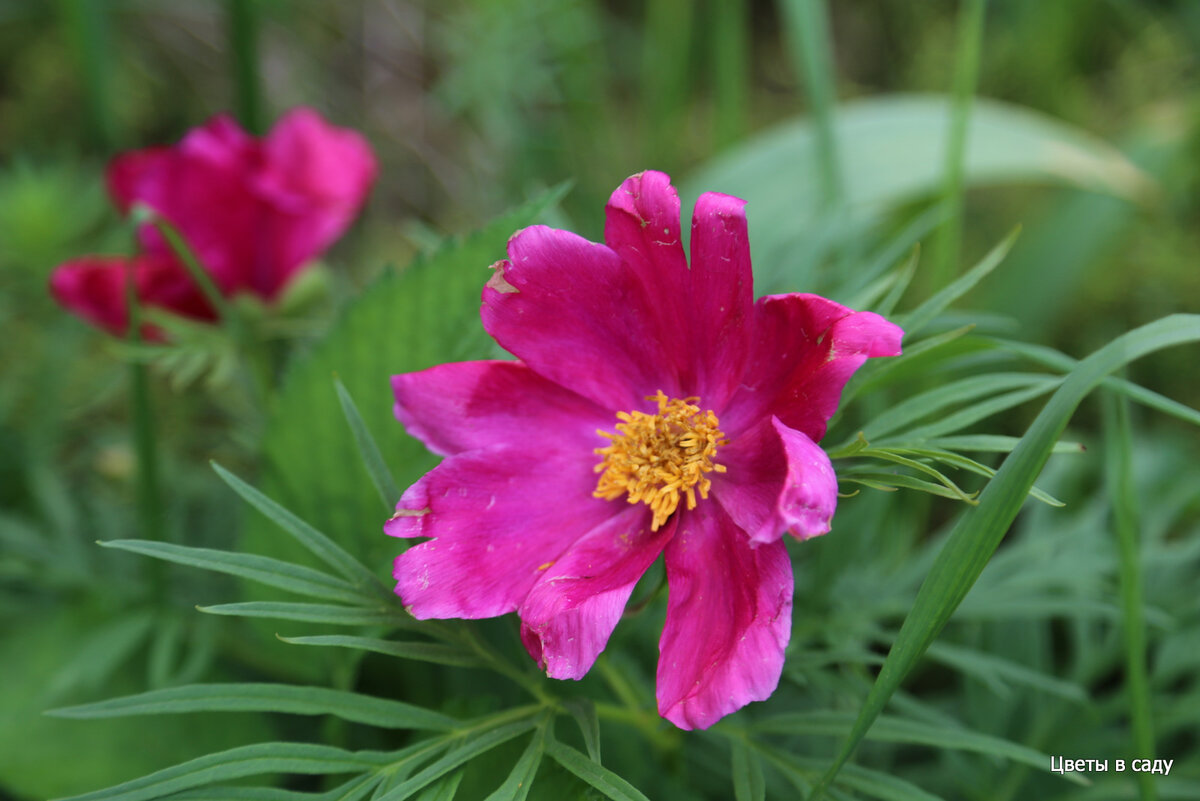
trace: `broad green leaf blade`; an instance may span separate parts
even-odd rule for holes
[[[363,462],[379,494],[387,514],[392,512],[400,498],[400,492],[376,442],[348,391],[340,380],[335,377],[334,384],[347,422],[352,432]]]
[[[1079,363],[1066,378],[980,496],[979,503],[962,514],[926,577],[853,727],[811,798],[817,798],[827,788],[906,676],[940,632],[977,579],[1023,505],[1025,498],[1078,404],[1105,376],[1142,356],[1170,346],[1200,341],[1200,315],[1173,315],[1141,327],[1123,335]]]
[[[400,801],[433,782],[477,756],[535,727],[536,720],[527,718],[493,728],[485,732],[473,734],[466,741],[383,795],[377,801]]]
[[[52,710],[47,714],[72,718],[99,718],[137,715],[221,711],[277,712],[302,715],[334,715],[349,721],[388,728],[445,731],[460,725],[458,720],[434,711],[398,701],[327,688],[263,683],[200,684],[169,688],[83,705]]]
[[[464,648],[455,645],[421,642],[410,642],[364,637],[337,635],[318,635],[299,637],[279,637],[284,642],[295,645],[327,646],[360,649],[405,659],[410,659],[454,666],[473,667],[482,667],[487,666],[476,655]]]
[[[196,607],[200,611],[208,614],[289,620],[332,625],[357,626],[388,626],[396,628],[419,629],[418,624],[398,609],[355,607],[341,605],[294,602],[265,602],[242,602]]]
[[[757,752],[750,750],[742,740],[734,738],[731,742],[731,772],[735,797],[736,801],[765,801],[765,784],[761,759]]]
[[[547,754],[564,767],[613,801],[649,801],[646,796],[618,775],[598,764],[577,750],[558,742],[548,742],[546,749]]]
[[[118,549],[149,556],[180,564],[234,575],[299,594],[352,603],[361,603],[369,599],[347,582],[314,569],[258,555],[184,546],[171,543],[141,540],[113,540],[99,543],[102,547]]]
[[[221,478],[243,498],[268,518],[294,537],[301,545],[344,576],[356,586],[373,589],[386,597],[392,596],[373,574],[355,558],[325,535],[306,523],[298,517],[214,462],[213,468]]]
[[[938,95],[891,95],[843,103],[837,107],[835,125],[840,172],[844,181],[844,200],[851,213],[867,216],[934,193],[942,183],[951,110],[950,98]],[[751,223],[750,231],[756,273],[774,275],[821,234],[818,227],[825,209],[816,181],[816,138],[811,120],[798,118],[751,138],[689,178],[681,193],[686,203],[706,191],[719,191],[747,199]],[[1116,148],[1086,133],[1028,109],[976,97],[973,103],[962,172],[965,187],[1028,182],[1067,183],[1127,197],[1140,197],[1149,193],[1150,180]]]
[[[264,774],[298,774],[323,775],[371,770],[387,764],[387,755],[374,752],[352,752],[328,746],[299,743],[277,742],[246,746],[204,756],[107,789],[76,796],[63,801],[149,801],[177,792],[217,782]]]

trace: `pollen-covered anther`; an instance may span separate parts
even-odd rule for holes
[[[656,401],[659,407],[656,415],[635,411],[618,413],[617,433],[598,430],[600,435],[610,440],[612,444],[594,451],[604,458],[594,469],[601,474],[593,496],[612,501],[626,494],[629,503],[645,503],[653,510],[652,530],[658,530],[678,508],[681,493],[686,500],[686,508],[695,509],[698,498],[707,499],[712,482],[705,474],[712,472],[725,473],[725,466],[712,462],[719,446],[727,444],[713,410],[702,411],[697,405],[699,397],[672,399],[660,390],[646,399]]]

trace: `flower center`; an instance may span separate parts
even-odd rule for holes
[[[712,462],[718,447],[727,444],[713,410],[702,411],[694,404],[700,398],[670,399],[661,390],[646,399],[657,401],[658,409],[656,415],[637,411],[617,413],[616,434],[601,430],[597,433],[611,441],[610,445],[594,450],[604,458],[594,469],[601,474],[593,496],[611,501],[627,493],[629,503],[646,503],[653,511],[652,530],[657,531],[677,509],[681,493],[685,496],[688,510],[696,507],[696,493],[706,500],[712,482],[704,474],[711,472],[725,473],[725,466]]]

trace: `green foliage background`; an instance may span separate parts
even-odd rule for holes
[[[434,2],[0,0],[0,371],[0,799],[276,799],[737,798],[1024,799],[1200,797],[1200,489],[1196,365],[1198,278],[1197,4],[1108,0],[928,2],[491,0]],[[656,717],[652,681],[663,606],[652,572],[592,674],[579,684],[545,680],[520,650],[512,620],[414,625],[389,591],[390,560],[403,545],[379,534],[396,494],[436,462],[392,420],[387,376],[445,361],[500,356],[478,325],[478,291],[512,231],[538,220],[600,238],[604,199],[625,176],[649,167],[671,172],[687,204],[711,189],[747,198],[758,292],[813,291],[896,318],[906,329],[905,357],[864,368],[826,440],[845,491],[832,535],[791,547],[798,585],[792,644],[779,692],[703,733],[681,734]],[[242,308],[258,335],[271,394],[255,396],[237,343],[225,331],[182,326],[172,353],[152,353],[109,341],[52,305],[44,286],[53,265],[84,252],[129,252],[133,237],[104,199],[102,165],[116,151],[170,141],[222,109],[257,131],[295,103],[365,132],[380,156],[382,175],[363,218],[277,310]],[[148,362],[163,514],[153,528],[139,503],[129,361]],[[1116,760],[1151,755],[1174,760],[1171,775],[1052,775],[1049,756]]]

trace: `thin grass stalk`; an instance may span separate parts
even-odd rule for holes
[[[1117,539],[1119,558],[1119,575],[1126,662],[1126,682],[1129,698],[1134,757],[1147,759],[1154,758],[1155,748],[1149,684],[1146,665],[1147,649],[1143,602],[1142,571],[1139,552],[1138,511],[1133,479],[1131,427],[1129,417],[1128,400],[1113,393],[1106,393],[1104,399],[1104,426],[1106,446],[1106,476],[1109,497],[1112,502],[1112,521]],[[1156,801],[1158,797],[1154,775],[1144,770],[1137,774],[1142,801]]]
[[[258,0],[227,0],[227,19],[236,115],[245,129],[256,135],[263,134],[262,92],[259,65],[259,17]]]
[[[714,106],[714,121],[713,128],[716,148],[723,148],[737,141],[745,131],[747,122],[747,89],[749,85],[747,56],[748,28],[748,9],[744,3],[727,0],[715,0],[712,11]]]
[[[953,79],[951,116],[947,139],[941,197],[948,211],[947,218],[934,242],[930,279],[929,294],[940,288],[955,277],[960,257],[963,221],[964,193],[964,164],[972,99],[978,84],[984,22],[985,0],[964,0],[960,7],[958,23],[958,45]]]
[[[649,124],[647,139],[651,163],[660,164],[669,169],[678,158],[679,138],[687,103],[691,44],[694,32],[694,3],[690,0],[650,0],[646,8],[643,60],[643,117]]]
[[[110,48],[110,41],[106,12],[106,3],[101,0],[58,0],[59,20],[67,40],[74,51],[84,96],[84,105],[89,133],[97,146],[107,152],[117,147],[117,128],[113,111]]]
[[[784,0],[781,10],[797,73],[805,89],[809,107],[814,122],[816,150],[815,158],[822,201],[825,207],[832,211],[841,205],[844,193],[835,135],[834,106],[836,99],[834,73],[830,43],[831,34],[825,0]]]

